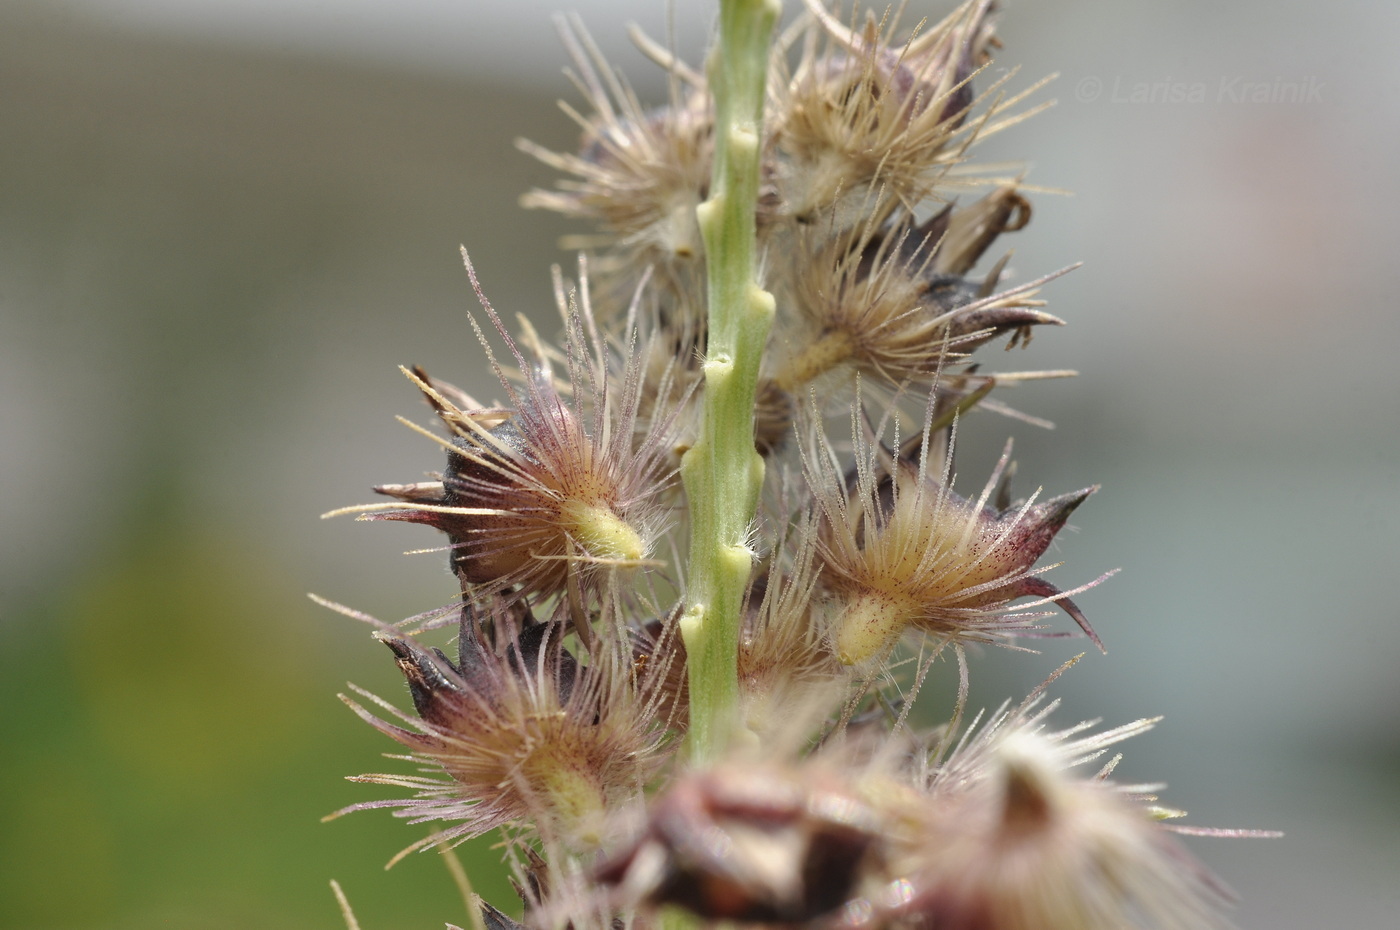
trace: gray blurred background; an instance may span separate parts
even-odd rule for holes
[[[321,814],[380,793],[341,776],[380,769],[387,745],[334,700],[347,681],[400,696],[394,666],[361,626],[308,603],[310,590],[391,620],[447,601],[454,586],[436,557],[399,554],[432,543],[413,527],[318,521],[318,514],[438,466],[436,450],[392,421],[419,405],[395,366],[414,363],[490,395],[490,383],[464,315],[473,302],[455,250],[466,243],[497,308],[549,319],[548,270],[566,223],[517,209],[517,195],[552,178],[511,146],[517,135],[569,149],[577,133],[552,100],[571,96],[548,15],[558,0],[486,4],[472,0],[0,0],[0,697],[0,925],[31,928],[340,927],[325,880],[342,880],[366,930],[464,921],[441,863],[424,854],[383,873],[382,863],[421,834],[379,813],[319,824]],[[1400,572],[1400,315],[1396,315],[1400,67],[1392,49],[1400,7],[1368,3],[1007,3],[999,66],[1023,65],[1021,83],[1054,71],[1056,108],[981,148],[980,158],[1028,160],[1032,182],[1075,192],[1036,198],[1037,219],[1011,242],[1022,279],[1083,259],[1086,267],[1049,287],[1050,309],[1069,321],[1004,366],[1081,369],[1078,381],[1036,384],[1004,398],[1060,425],[1051,433],[985,415],[967,423],[962,473],[985,474],[1006,434],[1016,435],[1023,482],[1057,493],[1102,482],[1057,546],[1062,586],[1120,565],[1122,574],[1080,599],[1111,651],[1087,658],[1057,686],[1069,718],[1167,716],[1157,731],[1127,746],[1126,777],[1170,782],[1163,799],[1205,825],[1282,828],[1287,839],[1190,843],[1244,897],[1236,918],[1246,930],[1395,927],[1400,913],[1400,627],[1394,584]],[[654,70],[620,39],[624,18],[665,36],[662,0],[573,3],[644,95],[662,99]],[[973,668],[979,703],[1022,693],[1083,644],[1050,642],[1044,658],[989,654]],[[687,3],[676,20],[677,45],[692,53],[704,44],[711,7]],[[510,895],[483,844],[470,851],[481,890],[504,904]]]

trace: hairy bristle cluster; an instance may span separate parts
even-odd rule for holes
[[[377,492],[397,499],[398,503],[357,507],[365,519],[422,523],[447,534],[452,568],[466,591],[544,597],[646,560],[658,531],[657,493],[665,487],[671,469],[667,457],[674,413],[638,429],[642,357],[633,344],[620,372],[612,354],[597,336],[587,298],[572,303],[560,295],[567,333],[566,352],[569,377],[562,384],[554,377],[550,351],[539,345],[534,360],[528,360],[485,297],[477,290],[488,318],[513,355],[522,383],[513,383],[500,368],[480,327],[475,329],[510,403],[485,408],[463,392],[416,369],[409,374],[447,429],[447,468],[438,481],[377,486]]]
[[[1045,302],[1035,298],[1038,288],[1055,275],[998,291],[1005,262],[999,262],[980,281],[961,276],[1003,232],[1014,229],[1012,212],[997,207],[1025,203],[1013,186],[1005,186],[957,212],[949,205],[920,226],[905,218],[880,228],[866,227],[853,237],[799,236],[801,260],[793,277],[794,304],[810,328],[807,340],[791,346],[775,377],[777,384],[792,391],[845,363],[875,380],[893,383],[927,380],[940,373],[951,360],[965,358],[979,346],[1001,335],[1012,334],[1015,341],[1029,342],[1030,327],[1063,322],[1038,308]],[[959,239],[955,234],[967,232],[969,214],[978,220],[977,236]],[[819,253],[801,249],[812,241],[821,243]]]
[[[699,75],[672,62],[672,98],[668,106],[649,109],[641,103],[628,85],[612,70],[577,19],[561,20],[561,34],[577,68],[571,76],[592,111],[588,116],[566,108],[582,129],[581,149],[576,153],[554,153],[523,139],[517,145],[550,166],[575,178],[556,191],[534,191],[522,199],[523,206],[550,210],[596,223],[601,234],[585,244],[612,246],[644,263],[699,262],[703,249],[694,210],[704,199],[711,176],[713,118],[709,99]]]
[[[835,602],[834,643],[839,660],[850,665],[883,656],[905,630],[918,629],[943,641],[994,641],[1038,631],[1041,615],[1011,605],[1018,598],[1035,597],[1029,608],[1051,602],[1061,605],[1097,644],[1097,638],[1080,610],[1065,594],[1035,573],[1034,566],[1071,514],[1097,487],[1039,502],[1032,499],[997,510],[987,506],[1009,463],[1009,447],[976,501],[965,500],[950,489],[949,470],[930,471],[927,445],[921,448],[916,463],[883,451],[876,440],[857,436],[854,481],[833,472],[829,445],[810,460],[816,463],[813,481],[822,515],[821,536],[822,584]]]
[[[841,10],[810,0],[766,47],[778,0],[723,0],[719,44],[702,71],[638,32],[632,38],[670,77],[667,99],[651,106],[611,69],[576,18],[559,21],[585,108],[563,107],[581,130],[577,152],[519,146],[562,174],[555,189],[529,192],[523,203],[590,224],[573,283],[554,270],[561,336],[552,342],[522,317],[512,333],[466,268],[486,319],[469,321],[500,387],[486,403],[418,368],[404,369],[437,419],[440,472],[423,481],[376,487],[389,501],[345,509],[366,519],[408,521],[436,529],[458,588],[451,603],[392,625],[337,607],[372,625],[406,679],[412,711],[358,690],[354,711],[406,749],[421,773],[360,776],[410,795],[361,803],[436,829],[409,849],[446,845],[499,829],[524,915],[473,901],[484,927],[800,926],[876,930],[1176,930],[1223,926],[1221,888],[1175,844],[1151,786],[1112,783],[1114,759],[1087,775],[1080,768],[1152,720],[1094,734],[1090,723],[1050,732],[1043,685],[1023,702],[964,727],[972,643],[1029,649],[1040,637],[1082,635],[1103,647],[1074,598],[1108,575],[1063,590],[1046,580],[1045,553],[1095,486],[1058,496],[1013,497],[1010,442],[975,498],[954,492],[953,457],[959,423],[989,411],[1044,423],[1000,403],[999,387],[1073,372],[994,370],[984,350],[1000,340],[1009,350],[1064,322],[1043,309],[1042,286],[1063,272],[1023,278],[991,249],[1032,217],[1024,171],[977,170],[975,143],[1039,110],[1009,72],[991,73],[994,2],[971,0],[937,20],[903,24],[898,11]],[[930,710],[925,682],[953,667],[959,694],[950,714]],[[455,660],[437,646],[445,626],[456,632]]]
[[[1015,709],[1004,708],[980,727],[972,726],[945,760],[931,760],[921,773],[918,839],[899,851],[897,873],[908,878],[890,911],[919,926],[1107,930],[1128,925],[1180,929],[1226,927],[1220,908],[1231,899],[1227,889],[1191,860],[1162,820],[1184,814],[1155,805],[1159,785],[1121,785],[1110,780],[1121,756],[1104,757],[1111,746],[1149,729],[1158,721],[1147,718],[1096,734],[1093,720],[1059,731],[1046,730],[1046,719],[1057,703],[1042,703],[1043,687]],[[1097,769],[1080,771],[1097,760]]]
[[[653,773],[666,755],[665,721],[655,715],[658,674],[636,676],[626,657],[597,650],[584,667],[563,643],[564,625],[537,621],[498,602],[491,616],[479,616],[469,605],[459,608],[458,661],[452,663],[441,650],[424,648],[413,639],[388,630],[380,634],[406,678],[417,717],[410,717],[369,695],[364,695],[410,726],[406,728],[379,718],[351,699],[346,702],[368,722],[412,751],[415,758],[441,770],[446,778],[371,774],[356,780],[418,789],[417,798],[362,803],[346,810],[387,807],[413,822],[445,820],[458,822],[432,838],[436,842],[465,838],[522,822],[533,822],[544,837],[574,849],[600,843],[608,811],[623,807],[638,785]]]
[[[1017,101],[995,100],[970,121],[975,101],[971,83],[973,74],[989,62],[992,36],[991,1],[967,4],[923,32],[900,42],[893,17],[882,25],[870,14],[861,29],[845,25],[815,0],[806,0],[806,7],[821,25],[822,52],[805,55],[780,94],[778,183],[788,215],[802,223],[818,223],[831,217],[841,229],[868,220],[869,201],[880,187],[887,189],[895,203],[911,209],[927,199],[952,168],[962,161],[967,147]],[[996,84],[983,95],[996,95]]]

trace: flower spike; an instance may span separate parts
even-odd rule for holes
[[[560,105],[579,131],[572,151],[517,143],[560,176],[521,201],[591,226],[561,242],[580,253],[575,281],[552,269],[558,333],[518,315],[509,330],[462,253],[480,308],[468,320],[499,388],[482,401],[419,368],[403,369],[432,410],[436,432],[399,418],[447,458],[422,480],[376,486],[381,503],[336,511],[433,526],[461,589],[449,604],[392,624],[321,599],[321,603],[373,627],[405,678],[408,700],[389,702],[352,686],[351,709],[398,744],[415,774],[367,774],[352,780],[401,790],[345,810],[381,809],[436,830],[405,850],[442,847],[495,830],[524,912],[509,915],[475,898],[459,864],[454,869],[473,930],[598,930],[741,927],[822,930],[1226,930],[1224,888],[1180,848],[1174,833],[1227,837],[1265,833],[1176,826],[1155,785],[1114,783],[1118,743],[1155,725],[1149,718],[1101,731],[1094,720],[1054,731],[1045,692],[1071,659],[1021,702],[967,721],[975,643],[1032,653],[1024,639],[1082,635],[1104,646],[1075,599],[1113,573],[1064,589],[1049,581],[1051,545],[1098,485],[1065,494],[1014,498],[1009,440],[979,493],[958,493],[953,460],[963,419],[987,411],[1048,429],[1054,424],[1002,402],[1011,388],[1076,372],[989,364],[993,341],[1010,351],[1063,324],[1042,299],[1043,286],[1077,266],[1022,275],[1003,239],[1028,226],[1033,192],[1024,164],[976,165],[974,146],[1050,105],[1029,100],[1050,78],[1014,90],[1014,69],[992,68],[997,0],[953,0],[951,12],[911,21],[905,4],[794,0],[785,27],[781,0],[721,0],[712,47],[701,66],[633,28],[633,44],[666,78],[666,94],[648,102],[610,65],[575,15],[557,20],[581,103]],[[930,704],[952,693],[951,714],[929,715]]]

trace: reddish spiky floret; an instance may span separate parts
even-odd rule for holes
[[[1028,340],[1030,326],[1062,324],[1061,320],[1039,309],[1045,302],[1036,298],[1040,286],[1065,272],[1061,271],[998,292],[1002,263],[996,264],[981,282],[960,276],[1006,226],[1010,217],[986,206],[996,193],[961,211],[944,210],[920,227],[907,219],[851,237],[799,236],[799,243],[821,243],[818,252],[800,251],[792,286],[804,333],[789,350],[774,380],[786,391],[796,391],[821,374],[844,363],[890,386],[936,378],[948,359],[962,357],[996,336],[1012,331]],[[984,227],[981,237],[960,223],[954,235],[953,219],[965,213],[984,219],[1002,219],[1000,227]]]
[[[805,56],[779,102],[777,185],[788,214],[801,223],[834,223],[837,229],[848,229],[868,218],[876,191],[883,188],[897,205],[911,209],[931,194],[950,168],[962,161],[973,140],[1002,126],[988,122],[1022,99],[997,100],[988,112],[969,122],[967,118],[975,101],[969,83],[974,72],[988,61],[993,42],[989,0],[964,4],[946,18],[905,42],[896,39],[897,22],[876,23],[872,16],[860,31],[843,25],[817,0],[806,1],[835,51]]]
[[[417,719],[363,691],[358,692],[413,728],[385,722],[349,698],[345,701],[365,720],[414,752],[413,757],[443,772],[445,777],[380,774],[361,776],[353,780],[415,789],[417,797],[366,802],[345,810],[388,808],[412,822],[456,822],[425,842],[450,842],[513,824],[528,824],[552,841],[583,848],[599,841],[606,811],[617,806],[651,775],[665,756],[665,721],[657,719],[654,676],[635,676],[628,658],[606,648],[596,649],[587,668],[579,665],[560,643],[565,629],[561,622],[538,623],[497,605],[488,637],[470,606],[462,607],[458,662],[452,663],[439,650],[427,650],[412,639],[381,632],[407,679]]]
[[[621,366],[595,336],[584,283],[581,299],[566,308],[568,389],[556,384],[546,351],[537,344],[534,363],[529,363],[482,293],[469,263],[468,271],[487,315],[527,378],[522,386],[507,380],[479,327],[476,331],[510,401],[509,408],[483,407],[463,393],[418,371],[411,374],[452,434],[448,447],[448,468],[440,482],[376,487],[401,503],[348,509],[366,511],[363,518],[415,522],[441,529],[449,537],[451,563],[464,589],[546,596],[563,590],[571,577],[584,581],[611,567],[635,565],[644,560],[657,533],[658,491],[668,483],[669,435],[676,411],[667,411],[636,435],[643,352],[632,343]],[[608,391],[610,373],[621,391]]]
[[[654,262],[661,262],[663,279],[668,269],[699,261],[703,248],[694,209],[705,199],[710,181],[712,150],[712,114],[703,79],[637,33],[634,38],[652,57],[662,57],[673,78],[671,106],[647,110],[607,62],[577,18],[559,18],[560,33],[577,69],[574,80],[593,112],[585,115],[563,106],[584,132],[580,154],[558,154],[522,139],[518,147],[573,179],[559,182],[557,191],[534,190],[522,199],[523,205],[596,221],[602,235],[568,238],[566,246],[591,248],[606,244],[615,245],[632,260],[634,273]]]
[[[1009,446],[976,503],[956,495],[949,486],[950,475],[935,476],[927,471],[928,449],[925,444],[916,463],[898,458],[881,463],[879,441],[858,436],[856,476],[851,484],[833,469],[830,453],[809,458],[809,474],[821,511],[821,582],[832,597],[834,649],[841,661],[852,664],[883,656],[905,630],[920,629],[941,640],[995,641],[1038,630],[1039,613],[1027,614],[1026,609],[1053,602],[1065,609],[1094,641],[1100,644],[1082,613],[1066,594],[1038,576],[1033,568],[1075,508],[1098,488],[1094,487],[1038,503],[1033,499],[999,513],[986,505],[1009,461]],[[1014,607],[1012,602],[1027,596],[1041,600]]]

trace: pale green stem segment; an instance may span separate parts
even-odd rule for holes
[[[763,463],[753,444],[754,406],[760,362],[774,313],[774,299],[756,283],[756,212],[763,138],[762,123],[771,36],[781,9],[780,0],[721,0],[719,38],[706,63],[715,106],[715,156],[710,198],[696,210],[706,252],[708,279],[708,338],[704,367],[704,410],[700,436],[683,458],[682,474],[689,502],[692,526],[685,613],[680,624],[688,656],[690,711],[688,737],[691,760],[698,763],[714,758],[722,751],[736,720],[738,697],[737,665],[742,599],[752,568],[752,554],[746,543],[763,479]]]

